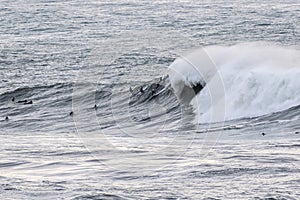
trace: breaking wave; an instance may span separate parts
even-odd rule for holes
[[[217,121],[221,118],[213,118],[214,110],[221,109],[218,104],[224,105],[224,119],[228,120],[244,118],[256,117],[285,110],[300,105],[300,50],[263,43],[247,43],[233,46],[211,46],[198,50],[192,52],[175,60],[169,67],[170,71],[169,73],[171,85],[177,95],[180,99],[182,94],[185,94],[185,90],[191,89],[198,84],[205,86],[200,92],[189,99],[196,115],[196,121],[199,123],[205,123],[211,121]]]

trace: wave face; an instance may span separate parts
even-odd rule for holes
[[[170,82],[177,96],[185,86],[192,87],[197,82],[201,83],[206,82],[206,86],[191,102],[197,115],[196,119],[198,123],[205,123],[213,120],[213,111],[220,102],[225,107],[224,120],[255,117],[285,110],[300,104],[300,50],[263,43],[248,43],[231,46],[210,46],[200,50],[195,51],[183,57],[177,59],[170,67]],[[216,95],[213,90],[220,90]],[[216,88],[216,83],[219,84]]]

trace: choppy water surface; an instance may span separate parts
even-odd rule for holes
[[[0,157],[0,199],[300,199],[300,155],[299,122],[300,104],[298,95],[300,67],[299,58],[299,20],[300,4],[294,0],[274,3],[257,1],[154,1],[116,1],[112,2],[96,1],[0,1],[0,107],[1,152]],[[204,99],[206,90],[198,96],[201,101],[190,106],[182,105],[174,94],[174,86],[170,83],[168,68],[176,58],[187,52],[204,46],[215,65],[226,59],[226,66],[220,70],[227,96],[225,122],[210,123],[202,120],[210,106]],[[219,55],[221,45],[231,46],[223,57]],[[250,51],[245,44],[250,42],[256,51]],[[264,55],[262,46],[269,46],[270,51]],[[276,73],[272,67],[284,67],[282,71]],[[251,71],[243,66],[251,65]],[[188,72],[185,78],[194,75]],[[266,58],[275,62],[264,62]]]

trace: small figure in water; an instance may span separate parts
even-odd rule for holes
[[[72,111],[68,114],[71,116],[73,116],[73,111]]]
[[[262,135],[263,136],[267,135],[263,132]]]
[[[26,100],[21,100],[17,101],[17,103],[26,103],[28,101]]]
[[[152,96],[156,94],[157,91],[160,86],[160,84],[158,83],[154,83],[156,84],[151,85],[152,89],[151,92]]]
[[[15,103],[23,103],[24,105],[29,104],[33,104],[33,102],[31,99],[30,101],[25,99],[26,100],[20,100]],[[12,100],[12,102],[15,102],[15,97],[13,97]]]
[[[141,85],[140,92],[143,93],[144,93],[143,87]]]
[[[8,121],[9,119],[9,117],[7,115],[5,118],[5,121]]]
[[[133,95],[133,90],[130,86],[129,90]]]
[[[26,99],[26,103],[25,101],[24,105],[29,104],[33,104],[33,101],[32,100],[28,101]]]
[[[95,103],[94,108],[96,111],[98,107],[97,108],[97,104],[96,105]]]

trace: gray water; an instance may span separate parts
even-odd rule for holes
[[[232,45],[246,42],[263,41],[299,49],[299,22],[300,4],[295,0],[275,2],[263,1],[140,1],[64,1],[48,0],[6,1],[0,0],[0,131],[1,136],[0,171],[0,199],[300,199],[300,154],[299,123],[300,103],[286,110],[261,116],[240,119],[214,124],[193,124],[194,114],[190,108],[182,107],[167,84],[167,67],[185,51],[210,45]],[[146,92],[138,96],[140,86],[147,88],[158,82],[163,86],[157,96],[153,97]],[[32,100],[33,104],[16,103],[24,99]],[[134,93],[130,94],[130,87],[134,89]]]

